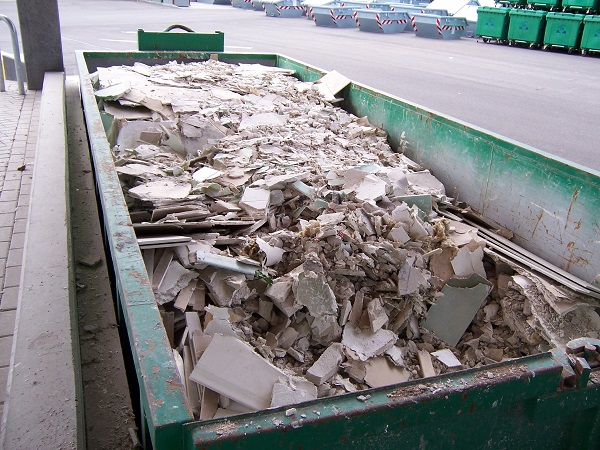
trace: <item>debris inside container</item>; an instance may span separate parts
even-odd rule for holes
[[[582,336],[597,338],[600,327],[597,299],[571,290],[521,264],[489,243],[478,228],[463,218],[475,215],[450,197],[432,173],[389,146],[386,131],[333,105],[349,81],[336,74],[334,85],[299,81],[290,70],[251,64],[228,65],[213,59],[200,63],[103,67],[94,74],[101,111],[105,116],[116,167],[157,302],[192,409],[200,420],[225,417],[272,407],[290,406],[304,401],[419,379],[535,354]]]

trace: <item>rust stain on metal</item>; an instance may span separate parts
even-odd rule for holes
[[[152,372],[155,373],[155,374],[160,372],[160,367],[156,365],[152,366]]]
[[[538,216],[536,224],[532,232],[532,237],[534,236],[539,225],[544,215],[545,210],[543,209],[541,209],[540,213]]]
[[[568,227],[571,213],[574,205],[576,202],[578,198],[579,193],[579,189],[576,185],[573,189],[573,194],[568,211],[566,218],[565,229]]]

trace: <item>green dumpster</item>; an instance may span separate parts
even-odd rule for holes
[[[561,13],[551,12],[546,15],[546,24],[543,49],[554,47],[565,48],[570,52],[579,47],[581,39],[581,34],[583,26],[583,20],[586,15],[578,14]]]
[[[495,39],[499,43],[506,40],[508,35],[509,16],[510,8],[501,8],[480,6],[477,11],[477,19],[476,36],[482,38],[483,42],[487,42],[491,39]]]
[[[588,14],[591,12],[600,12],[600,0],[563,0],[562,4],[563,4],[564,9],[584,12]]]
[[[298,404],[293,410],[280,407],[223,419],[196,421],[187,400],[133,230],[94,93],[90,73],[107,66],[202,61],[212,58],[210,53],[184,52],[77,52],[82,96],[106,244],[113,272],[116,302],[127,333],[138,383],[144,447],[157,449],[230,448],[371,448],[375,449],[418,448],[470,449],[490,448],[545,449],[571,448],[594,449],[600,440],[600,377],[588,367],[585,351],[595,356],[600,348],[599,340],[573,342],[571,347],[432,377],[426,383],[421,380],[332,397]],[[404,151],[415,162],[436,172],[444,183],[455,187],[456,195],[480,209],[486,218],[502,227],[519,228],[514,241],[586,281],[595,279],[600,262],[600,243],[597,237],[597,219],[600,206],[600,172],[583,168],[538,150],[353,82],[343,91],[346,110],[387,130],[391,146],[398,148],[404,132],[411,141]],[[316,81],[326,72],[283,55],[218,53],[220,62],[260,64],[293,70],[301,81]],[[501,190],[515,195],[497,195]]]
[[[584,25],[580,47],[581,47],[583,55],[587,55],[589,51],[596,52],[600,52],[600,16],[596,15],[597,16],[586,16],[583,21]]]
[[[541,45],[543,41],[547,11],[514,9],[509,12],[510,21],[508,31],[508,36],[509,45],[513,45],[516,43],[527,44],[532,48]]]

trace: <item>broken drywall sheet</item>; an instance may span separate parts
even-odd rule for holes
[[[215,334],[210,344],[199,360],[190,377],[191,380],[254,410],[260,410],[270,407],[272,394],[275,383],[281,378],[285,380],[288,376],[253,351],[249,345],[234,337]]]
[[[443,295],[436,303],[432,305],[427,313],[427,317],[422,325],[433,332],[449,345],[456,346],[491,290],[491,282],[477,274],[472,274],[469,278],[465,279],[454,278],[449,280],[441,291]]]

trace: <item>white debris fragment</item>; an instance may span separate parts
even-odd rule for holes
[[[260,410],[270,407],[273,388],[280,378],[287,379],[286,375],[254,352],[250,346],[234,337],[215,334],[210,344],[199,360],[191,375],[190,379],[201,385],[205,386],[253,410]],[[236,367],[244,367],[244,370],[230,370]]]
[[[266,216],[270,201],[270,194],[269,190],[258,188],[252,188],[250,187],[245,189],[244,193],[239,203],[239,204],[252,218],[261,218]]]
[[[316,385],[321,385],[329,379],[340,370],[340,366],[344,358],[343,351],[343,345],[339,343],[333,343],[321,354],[319,358],[306,372],[306,378]]]
[[[350,322],[344,327],[342,339],[342,344],[355,352],[361,361],[365,361],[369,358],[383,354],[389,348],[394,345],[398,338],[396,334],[389,330],[381,329],[376,332],[369,330],[361,330],[354,324]]]
[[[128,190],[128,194],[141,200],[151,201],[170,200],[172,201],[185,199],[189,194],[191,190],[191,185],[188,183],[179,183],[169,180],[163,180],[159,181],[155,181],[142,184]]]
[[[451,350],[447,349],[443,349],[431,353],[431,355],[437,358],[441,362],[448,367],[452,368],[457,367],[461,367],[462,363],[458,359],[452,352]]]

